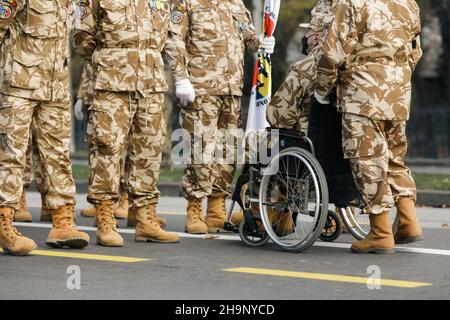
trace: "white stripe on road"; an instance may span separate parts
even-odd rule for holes
[[[396,251],[399,252],[434,255],[450,256],[450,250],[446,250],[426,248],[398,247],[396,247]],[[210,239],[220,240],[235,241],[241,241],[240,237],[235,235],[225,235],[223,234],[210,237],[203,235],[196,235],[185,233],[177,233],[182,238],[192,238],[209,240]],[[316,242],[313,246],[320,247],[332,248],[345,249],[350,249],[351,244],[345,243],[336,243]],[[14,223],[15,226],[22,227],[41,228],[48,229],[52,228],[52,224],[36,223]],[[78,226],[79,231],[96,232],[96,227]],[[135,229],[118,229],[119,233],[126,234],[135,234]]]

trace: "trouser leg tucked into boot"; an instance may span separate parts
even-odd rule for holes
[[[115,205],[113,201],[107,200],[95,205],[96,213],[97,235],[97,244],[102,246],[111,247],[123,247],[123,239],[117,230],[117,223],[114,214]]]
[[[417,212],[415,206],[415,201],[409,198],[400,198],[396,204],[397,208],[398,228],[395,234],[394,238],[396,244],[404,244],[413,242],[423,240],[423,235],[421,227],[417,216]]]
[[[32,240],[28,238],[23,236],[17,231],[13,225],[14,210],[10,208],[0,208],[0,245],[6,254],[16,255],[20,256],[27,255],[37,247],[36,243]]]
[[[130,207],[128,211],[127,227],[136,227],[137,222],[136,219],[136,208],[134,207]],[[160,224],[161,228],[166,229],[167,227],[167,221],[166,219],[157,217],[158,223]]]
[[[120,199],[114,214],[116,219],[126,219],[128,218],[129,208],[129,204],[128,191],[127,193],[126,191],[121,193]]]
[[[20,200],[20,206],[19,210],[15,211],[14,216],[14,221],[19,222],[32,222],[32,216],[28,211],[27,209],[26,194],[27,189],[23,189],[23,191]]]
[[[204,234],[208,233],[208,227],[205,222],[203,214],[202,199],[197,199],[193,198],[195,199],[188,200],[187,213],[186,217],[185,230],[187,233],[194,234]]]
[[[136,234],[135,238],[136,242],[145,242],[172,243],[179,242],[180,238],[176,233],[168,232],[162,229],[156,215],[156,205],[152,204],[145,207],[139,208],[136,209],[136,218],[137,222],[136,229]]]
[[[225,203],[225,197],[208,197],[208,202],[207,213],[205,222],[208,227],[208,232],[212,233],[229,232],[224,229],[226,217],[227,215]]]
[[[87,246],[90,240],[89,235],[83,232],[78,231],[77,227],[76,227],[74,218],[75,214],[75,210],[74,205],[67,205],[63,207],[58,209],[52,210],[52,215],[53,227],[50,232],[47,239],[46,244],[53,248],[60,248],[67,247],[75,249],[81,249]]]
[[[368,235],[364,240],[354,242],[351,248],[352,252],[357,253],[368,253],[387,254],[391,254],[395,252],[395,246],[389,212],[377,215],[373,214],[369,214],[371,230]]]

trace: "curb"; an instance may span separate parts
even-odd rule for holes
[[[417,203],[419,206],[436,207],[450,207],[450,192],[443,191],[423,190],[419,190]],[[170,197],[182,197],[181,183],[160,183],[158,187],[161,193],[161,196]],[[88,193],[88,181],[77,181],[77,193]],[[33,183],[30,188],[31,191],[37,191],[35,183]]]

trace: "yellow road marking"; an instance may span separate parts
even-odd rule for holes
[[[150,259],[136,258],[131,257],[113,256],[93,254],[78,253],[70,252],[57,251],[37,250],[33,250],[30,255],[52,257],[56,257],[78,259],[86,260],[105,261],[125,263],[134,263],[141,262],[150,261]],[[4,252],[1,248],[0,252]]]
[[[371,279],[363,277],[349,276],[333,274],[308,273],[304,272],[298,272],[278,270],[269,269],[251,268],[232,268],[230,269],[225,269],[222,271],[228,272],[241,273],[259,275],[264,275],[282,277],[299,278],[303,279],[316,280],[340,282],[361,284],[365,284],[372,283]],[[380,282],[381,286],[397,287],[402,288],[416,288],[420,287],[431,286],[431,283],[415,282],[405,281],[386,279],[381,279]]]

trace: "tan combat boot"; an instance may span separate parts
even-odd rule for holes
[[[74,205],[67,205],[63,207],[58,209],[52,210],[52,215],[53,227],[50,232],[47,239],[46,244],[53,248],[61,248],[68,247],[74,249],[82,249],[88,245],[90,240],[89,235],[83,232],[78,231],[74,221],[75,210]]]
[[[28,212],[27,208],[26,197],[26,189],[24,189],[21,195],[20,202],[20,208],[14,214],[14,221],[19,222],[32,222],[32,215]]]
[[[139,208],[136,209],[136,217],[137,221],[135,237],[135,242],[147,242],[170,243],[174,243],[179,242],[180,238],[176,233],[168,232],[161,228],[156,215],[156,205],[152,204],[145,207]]]
[[[224,229],[226,219],[227,215],[225,203],[225,197],[208,197],[207,213],[205,222],[208,227],[208,232],[211,233],[229,232]]]
[[[188,200],[186,220],[185,227],[185,232],[192,234],[204,234],[208,233],[208,227],[205,222],[203,215],[202,203],[202,199],[191,199],[193,200]]]
[[[351,248],[352,252],[357,253],[366,253],[389,254],[395,253],[395,247],[394,238],[392,232],[392,228],[389,212],[381,214],[376,215],[372,214],[369,216],[370,222],[371,230],[368,235],[364,240],[354,242]]]
[[[91,206],[93,207],[86,208],[81,210],[81,216],[88,218],[92,218],[95,217],[96,213],[95,207]]]
[[[136,219],[136,208],[132,207],[130,207],[128,212],[127,227],[136,227],[137,222]],[[167,227],[167,220],[163,218],[159,218],[159,217],[157,218],[159,225],[160,223],[161,228],[166,229]]]
[[[96,213],[97,235],[97,244],[101,246],[110,247],[123,247],[123,239],[117,230],[117,223],[114,216],[114,211],[115,205],[112,200],[108,200],[95,205]]]
[[[120,198],[119,202],[115,210],[115,212],[114,214],[116,219],[126,219],[128,218],[129,208],[129,203],[128,192],[122,192]]]
[[[23,236],[17,231],[13,225],[14,210],[9,208],[0,208],[0,245],[4,252],[4,253],[14,255],[21,256],[28,255],[32,251],[37,248],[36,243],[32,240],[28,238]]]
[[[400,198],[396,205],[397,207],[398,229],[394,236],[395,242],[397,244],[404,244],[418,241],[423,240],[423,235],[421,227],[419,223],[415,206],[415,202],[411,199],[407,198]]]

